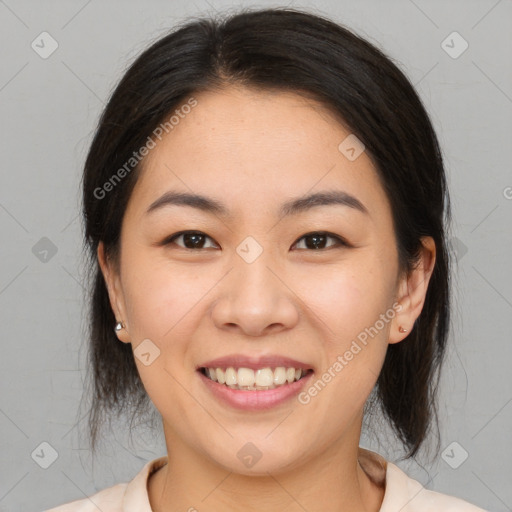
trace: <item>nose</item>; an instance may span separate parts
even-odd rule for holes
[[[249,263],[241,257],[234,258],[234,267],[229,273],[218,288],[218,295],[212,310],[212,319],[218,328],[254,337],[266,335],[293,328],[299,320],[298,298],[293,292],[283,271],[270,257],[270,251],[263,251],[261,255]]]

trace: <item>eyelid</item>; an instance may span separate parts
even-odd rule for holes
[[[310,252],[324,252],[327,250],[339,247],[353,247],[342,236],[326,231],[318,230],[308,232],[300,236],[292,245],[292,247],[294,246],[303,239],[315,235],[322,235],[328,238],[333,238],[337,243],[324,249],[320,249],[316,250],[312,249],[298,249]],[[197,234],[205,236],[217,244],[212,237],[199,230],[186,230],[177,232],[167,237],[158,245],[165,246],[174,243],[174,240],[182,235],[189,234]],[[178,246],[182,249],[190,251],[198,252],[202,249],[194,249]]]
[[[325,249],[311,250],[305,249],[301,249],[310,252],[322,252],[327,250],[336,248],[341,246],[344,247],[351,247],[351,245],[342,237],[333,233],[327,231],[320,230],[316,231],[312,231],[304,234],[299,237],[293,244],[294,247],[301,240],[310,236],[317,235],[321,235],[335,240],[337,243]]]
[[[190,234],[197,234],[202,235],[209,239],[213,241],[217,244],[212,237],[203,232],[199,230],[183,230],[185,231],[180,231],[168,236],[161,242],[157,245],[166,246],[175,243],[174,240],[178,238],[183,235]],[[202,249],[190,249],[185,247],[177,246],[180,248],[186,250],[198,252]]]

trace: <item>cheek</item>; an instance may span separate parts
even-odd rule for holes
[[[184,382],[191,367],[188,363],[188,352],[191,336],[197,326],[200,303],[206,292],[205,287],[208,283],[200,278],[200,273],[177,271],[169,265],[163,266],[153,260],[151,265],[143,266],[132,261],[131,269],[138,268],[137,272],[126,272],[126,285],[127,307],[131,325],[130,332],[137,368],[145,389],[157,409],[163,414],[168,414],[169,404],[173,404],[172,413],[175,422],[186,413],[183,402],[183,390],[178,383]],[[148,365],[144,364],[143,359],[136,356],[143,351],[137,346],[145,340],[150,340],[157,348],[150,344],[150,353],[153,349],[159,355]]]
[[[385,313],[392,295],[392,278],[382,261],[374,257],[360,253],[352,258],[335,265],[327,265],[323,268],[319,267],[315,271],[301,273],[301,279],[294,280],[297,284],[297,294],[303,301],[315,314],[316,318],[323,321],[323,329],[340,342],[356,336],[364,328],[374,324],[380,314]]]
[[[320,273],[311,273],[302,283],[302,292],[297,293],[315,314],[312,318],[319,318],[315,327],[321,332],[322,356],[322,367],[317,377],[326,383],[324,392],[322,383],[317,384],[316,389],[311,389],[312,395],[321,394],[323,398],[317,405],[325,413],[319,412],[320,416],[328,418],[332,414],[340,422],[362,407],[375,384],[385,358],[390,322],[394,315],[387,315],[392,294],[392,276],[389,272],[389,265],[384,265],[381,259],[374,255],[361,253],[349,263],[345,261],[342,265],[326,269]],[[344,404],[343,411],[338,407],[340,403]]]
[[[190,359],[190,343],[199,324],[204,316],[205,296],[218,279],[212,271],[200,270],[192,265],[178,267],[168,262],[137,255],[125,259],[126,267],[123,279],[123,286],[130,325],[130,331],[137,367],[145,388],[152,400],[159,409],[169,403],[178,403],[182,390],[176,382],[182,382],[187,378],[193,363]],[[146,366],[136,355],[143,349],[136,349],[143,340],[149,340],[155,344],[158,355],[150,365]]]
[[[141,250],[131,252],[126,251],[123,274],[123,289],[125,293],[125,302],[134,331],[138,337],[153,337],[158,340],[170,334],[170,330],[178,328],[186,317],[200,301],[204,295],[206,282],[200,276],[205,274],[192,265],[188,266],[174,266],[167,260],[153,257],[148,251]]]

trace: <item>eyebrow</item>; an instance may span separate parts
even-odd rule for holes
[[[355,197],[343,191],[335,190],[329,190],[311,194],[307,196],[287,201],[281,205],[279,217],[285,217],[298,214],[320,206],[340,205],[348,207],[367,215],[369,215],[367,208]],[[152,203],[146,211],[146,215],[150,213],[171,205],[182,206],[188,206],[199,210],[226,218],[231,216],[229,209],[221,202],[212,198],[198,194],[173,191],[168,191]]]

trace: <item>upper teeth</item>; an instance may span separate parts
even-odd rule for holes
[[[226,369],[218,368],[206,368],[206,374],[210,379],[229,386],[237,386],[250,387],[255,386],[272,388],[276,386],[285,384],[286,382],[291,383],[299,379],[306,374],[306,370],[291,368],[279,367],[272,369],[268,367],[256,370],[243,367],[236,369],[231,366]]]

